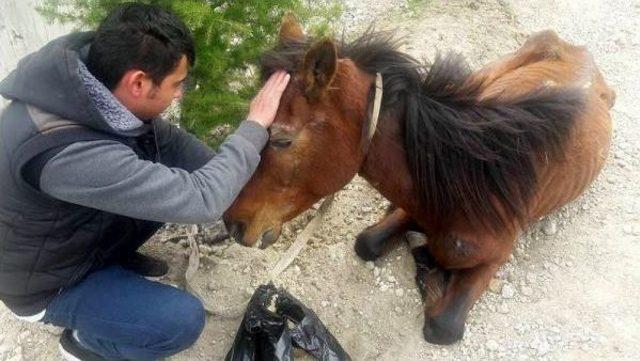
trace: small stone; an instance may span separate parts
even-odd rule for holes
[[[215,281],[212,281],[207,284],[207,289],[212,290],[212,291],[217,289],[217,285]]]
[[[386,292],[388,288],[388,285],[383,283],[382,283],[380,287],[380,289],[382,292]]]
[[[506,299],[511,299],[515,297],[515,292],[516,294],[514,287],[510,284],[505,284],[502,289],[501,294],[502,297]]]
[[[395,307],[395,313],[399,315],[402,314],[402,309],[399,307]]]
[[[494,340],[489,340],[486,344],[486,348],[490,351],[495,351],[497,350],[499,346],[497,342]]]
[[[374,277],[376,277],[376,278],[380,276],[381,270],[380,268],[376,267],[374,267],[373,272]]]
[[[623,233],[627,235],[640,235],[640,229],[631,225],[625,225],[623,228]]]
[[[544,341],[538,345],[536,349],[539,356],[541,356],[545,355],[551,351],[551,346],[545,341]]]
[[[529,284],[536,284],[537,278],[536,274],[530,272],[530,273],[527,274],[526,279]]]
[[[500,294],[502,290],[504,283],[501,279],[492,278],[489,284],[489,290],[494,293],[496,294]]]
[[[404,295],[404,290],[402,288],[398,288],[397,290],[396,288],[395,295],[398,297],[403,297]]]
[[[14,355],[6,361],[21,361],[23,358],[23,351],[22,347],[18,346],[14,351]]]
[[[387,281],[390,283],[394,283],[396,282],[396,278],[392,275],[388,275],[390,276],[387,276]]]
[[[497,311],[502,314],[508,314],[509,312],[509,310],[507,306],[508,305],[502,304],[500,306],[499,304]]]
[[[325,300],[321,302],[321,306],[324,307],[328,307],[330,303],[327,301]]]
[[[533,289],[530,287],[526,286],[522,286],[521,289],[521,293],[525,296],[529,297],[533,295]]]
[[[543,228],[543,232],[547,235],[555,235],[557,232],[557,224],[555,220],[547,219],[549,220],[546,220],[544,225]]]
[[[367,261],[365,264],[366,268],[370,270],[372,270],[376,267],[375,266],[374,262],[370,261]]]

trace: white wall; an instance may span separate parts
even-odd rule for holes
[[[24,56],[36,50],[52,39],[71,31],[71,27],[67,25],[63,26],[59,24],[50,24],[34,9],[43,0],[0,0],[0,79],[4,78],[10,71],[14,69],[18,61]],[[7,103],[0,97],[0,107]]]

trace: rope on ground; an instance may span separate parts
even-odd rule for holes
[[[187,238],[189,243],[190,251],[188,263],[184,278],[184,283],[185,289],[199,299],[203,304],[205,311],[210,314],[216,314],[214,310],[191,284],[191,281],[195,275],[199,268],[200,262],[200,255],[199,246],[195,240],[195,236],[198,232],[198,225],[191,225],[187,233]]]
[[[272,269],[269,274],[269,280],[274,280],[291,264],[302,250],[310,238],[312,236],[322,223],[327,212],[329,210],[333,203],[335,197],[334,193],[330,196],[326,197],[311,221],[307,224],[301,233],[297,236],[295,241],[287,250],[277,263]]]
[[[267,282],[276,279],[295,259],[302,250],[310,238],[316,231],[322,223],[326,214],[332,205],[336,195],[332,194],[325,199],[312,219],[299,234],[292,245],[285,253],[272,269],[269,273]],[[207,302],[201,295],[192,285],[192,281],[200,266],[200,255],[199,246],[195,239],[198,229],[198,225],[192,225],[187,233],[187,237],[190,249],[190,253],[187,267],[184,278],[184,288],[196,297],[203,303],[205,311],[209,314],[221,318],[237,318],[242,316],[246,307],[246,303],[234,311],[226,312],[217,309]]]

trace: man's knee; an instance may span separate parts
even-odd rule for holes
[[[185,348],[194,344],[201,334],[205,324],[205,316],[206,318],[204,307],[201,301],[192,295],[188,295],[185,299],[183,312],[178,312],[178,314],[183,313],[178,327],[178,340],[180,344],[183,344]]]
[[[162,333],[169,338],[157,345],[160,349],[169,350],[173,353],[181,351],[189,347],[195,343],[201,334],[205,324],[206,315],[202,302],[192,295],[186,293],[178,301],[174,302],[171,310],[167,310],[168,314],[162,315],[159,317],[166,317],[162,327],[165,328]]]

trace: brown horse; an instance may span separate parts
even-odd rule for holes
[[[358,173],[394,205],[385,218],[359,235],[355,246],[357,254],[366,261],[379,257],[407,231],[420,231],[429,239],[412,250],[418,264],[417,280],[425,302],[424,338],[433,343],[448,344],[461,339],[467,314],[501,264],[509,258],[515,240],[525,227],[579,196],[598,174],[605,161],[610,144],[611,126],[609,111],[615,97],[585,48],[569,45],[550,30],[535,34],[517,51],[472,73],[458,56],[440,57],[428,68],[397,50],[397,42],[387,33],[368,33],[352,43],[336,45],[332,40],[307,41],[299,24],[287,17],[281,27],[279,44],[262,58],[264,76],[284,67],[293,76],[283,98],[258,170],[224,217],[235,239],[247,246],[272,244],[279,236],[282,223],[296,216],[323,197],[339,190]],[[384,92],[379,123],[371,140],[368,136],[377,73],[382,75]]]

